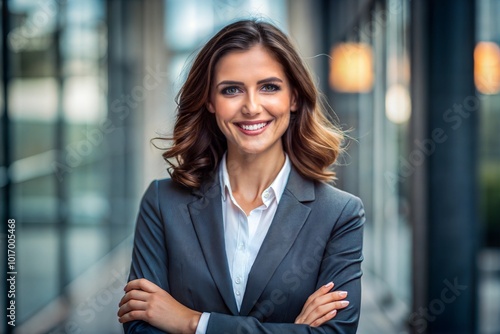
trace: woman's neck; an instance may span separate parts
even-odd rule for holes
[[[281,149],[259,154],[241,154],[240,152],[228,151],[226,159],[226,164],[233,195],[237,202],[248,215],[251,210],[262,205],[261,195],[264,190],[270,186],[277,176],[282,168],[285,161],[285,152]]]

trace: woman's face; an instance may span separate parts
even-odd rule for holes
[[[227,140],[229,154],[233,152],[237,154],[258,154],[269,153],[282,155],[283,149],[281,138],[288,127],[290,119],[290,112],[296,110],[296,98],[282,67],[267,50],[259,44],[246,51],[231,52],[220,59],[215,68],[214,79],[212,84],[210,101],[208,107],[209,111],[215,114],[217,124]]]

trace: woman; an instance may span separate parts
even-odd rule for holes
[[[179,94],[178,113],[173,135],[173,146],[163,154],[168,163],[173,157],[178,161],[170,166],[171,179],[153,182],[143,197],[137,223],[130,276],[118,314],[127,333],[338,333],[355,333],[359,317],[361,289],[362,233],[364,211],[360,200],[327,184],[335,175],[328,169],[335,161],[341,149],[342,132],[328,123],[318,104],[318,92],[304,64],[286,36],[271,24],[254,20],[244,20],[226,26],[209,41],[199,53]]]

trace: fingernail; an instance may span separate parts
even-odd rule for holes
[[[340,291],[339,294],[340,297],[346,297],[347,296],[347,292],[345,291]]]
[[[324,286],[325,288],[329,288],[333,287],[333,282],[330,282],[325,285]]]
[[[335,315],[337,312],[337,310],[334,310],[330,312],[330,315]]]
[[[342,301],[340,302],[343,307],[348,306],[349,305],[349,301]]]

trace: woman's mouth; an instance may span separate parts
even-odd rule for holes
[[[264,121],[262,122],[249,124],[247,123],[236,123],[236,124],[241,131],[242,132],[249,135],[256,135],[262,133],[266,128],[271,121]]]

